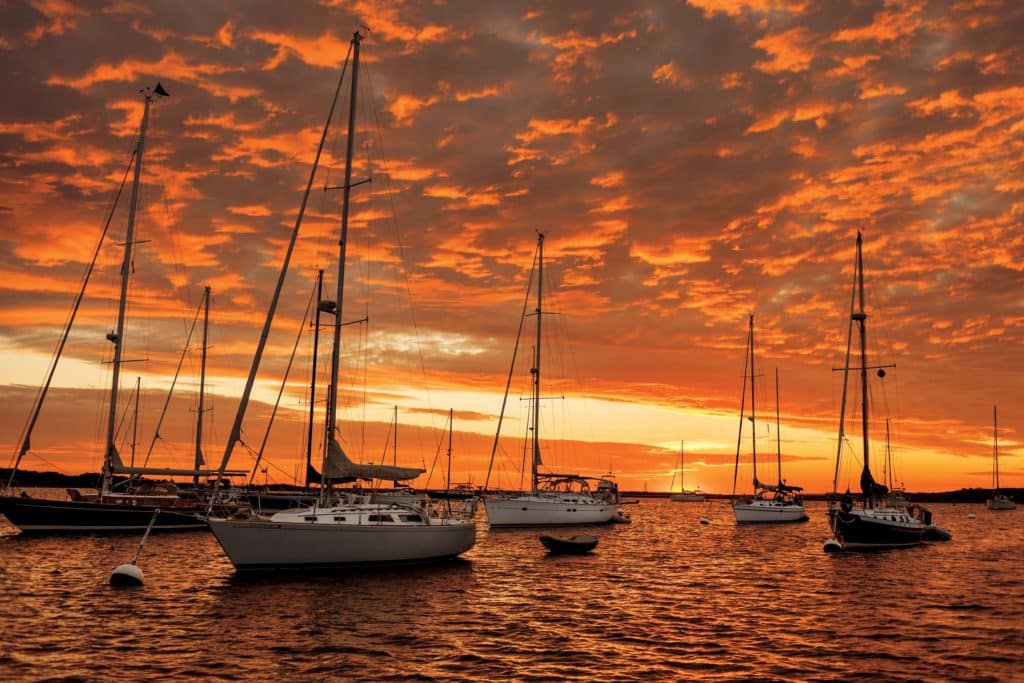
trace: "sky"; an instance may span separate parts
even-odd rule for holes
[[[221,457],[354,30],[363,33],[352,181],[373,180],[353,189],[343,319],[340,440],[353,459],[425,467],[419,485],[442,485],[447,477],[447,412],[453,410],[451,481],[484,484],[540,231],[545,235],[541,424],[544,468],[595,475],[612,472],[626,490],[678,487],[681,449],[686,487],[728,493],[733,487],[749,315],[755,315],[755,432],[761,480],[775,481],[778,452],[786,481],[819,492],[833,487],[856,235],[863,231],[869,363],[895,365],[871,383],[872,469],[880,480],[888,417],[894,480],[914,492],[990,486],[994,406],[998,406],[1001,484],[1024,487],[1024,229],[1024,4],[1002,0],[817,3],[806,0],[690,0],[683,2],[196,2],[0,0],[0,67],[7,89],[0,103],[0,446],[13,454],[137,140],[145,90],[160,82],[171,96],[154,100],[143,165],[118,423],[121,455],[144,460],[205,285],[213,290],[203,453],[214,466]],[[296,353],[256,481],[293,482],[305,457],[312,342],[300,329],[319,268],[334,299],[341,192],[347,120],[350,70],[330,129],[232,468],[251,469],[294,346]],[[76,473],[100,467],[113,329],[127,214],[127,192],[113,211],[110,231],[22,467]],[[200,342],[193,339],[148,464],[184,466],[193,459]],[[490,486],[520,486],[535,317],[526,319]],[[847,427],[853,453],[839,469],[838,487],[858,487],[860,410],[850,403]],[[749,427],[739,442],[738,491],[751,490]],[[326,344],[321,344],[314,452],[321,443]],[[136,376],[141,386],[137,436],[131,428]],[[390,423],[397,409],[397,459]]]

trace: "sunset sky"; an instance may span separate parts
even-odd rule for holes
[[[248,1],[231,3],[46,0],[0,2],[0,344],[0,443],[12,455],[137,138],[144,89],[161,82],[171,96],[155,101],[145,162],[126,342],[122,400],[143,383],[137,452],[146,450],[204,284],[213,287],[206,461],[219,463],[352,32],[364,28],[354,180],[374,179],[354,190],[344,319],[370,321],[345,327],[341,442],[355,460],[380,461],[395,405],[399,406],[398,464],[431,468],[450,408],[456,414],[452,479],[483,484],[539,230],[545,234],[546,319],[542,432],[547,467],[595,475],[612,471],[625,489],[667,490],[685,440],[687,487],[731,491],[749,314],[756,314],[758,454],[775,457],[775,368],[779,370],[784,478],[811,491],[831,490],[849,306],[856,232],[864,235],[870,361],[896,365],[874,391],[877,458],[890,415],[896,478],[912,491],[990,486],[993,405],[999,405],[1001,483],[1024,487],[1024,48],[1024,3],[995,0],[817,3],[806,0],[690,0],[683,2]],[[128,202],[122,200],[23,468],[75,473],[100,469],[110,353]],[[341,194],[322,189],[342,182],[347,95],[336,113],[242,437],[257,451],[319,267],[335,280]],[[303,455],[311,341],[304,335],[258,480],[291,482]],[[192,352],[150,465],[188,465],[200,364]],[[516,367],[493,485],[518,486],[529,362]],[[857,487],[859,464],[840,474],[840,487]],[[231,466],[248,469],[253,456],[239,446]],[[749,466],[740,473],[741,491],[750,490]],[[533,349],[529,318],[523,348]]]

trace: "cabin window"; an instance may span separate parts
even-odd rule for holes
[[[336,522],[343,522],[347,519],[343,516],[334,516],[333,519]]]
[[[390,515],[372,514],[368,516],[368,521],[373,522],[389,522],[394,521]]]
[[[421,516],[417,514],[409,514],[407,515],[401,515],[400,517],[401,521],[408,522],[421,522],[423,521]]]
[[[311,522],[316,522],[318,517],[314,516],[305,516],[303,520]]]
[[[529,509],[526,507],[522,507],[522,511],[526,511]]]

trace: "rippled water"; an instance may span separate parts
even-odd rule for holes
[[[601,539],[592,556],[549,556],[537,540],[538,530],[489,530],[481,510],[477,545],[463,560],[425,567],[362,570],[330,575],[238,577],[209,532],[151,536],[139,563],[147,575],[144,588],[116,589],[106,583],[112,567],[131,560],[137,536],[40,538],[0,537],[0,680],[80,678],[95,680],[204,677],[229,680],[681,680],[685,679],[850,680],[872,675],[885,680],[1019,680],[1024,678],[1024,584],[1019,563],[1024,555],[1024,510],[996,513],[960,505],[933,506],[938,522],[954,531],[954,541],[907,550],[843,556],[825,555],[820,548],[828,533],[823,504],[811,503],[807,524],[737,528],[725,503],[715,503],[710,526],[697,524],[706,506],[648,499],[630,509],[635,523],[586,529]],[[0,522],[0,534],[15,533]]]

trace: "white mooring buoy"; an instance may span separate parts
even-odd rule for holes
[[[824,543],[823,550],[826,553],[835,553],[842,552],[843,548],[841,544],[835,539],[830,539]]]
[[[109,578],[109,583],[114,586],[141,586],[144,582],[144,576],[142,571],[136,564],[146,541],[153,527],[160,510],[156,508],[153,515],[130,563],[120,565],[115,568]]]

